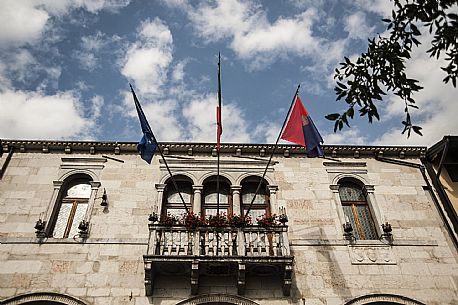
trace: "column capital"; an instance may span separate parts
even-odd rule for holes
[[[163,192],[166,186],[166,184],[155,184],[155,187],[158,191]]]
[[[364,187],[367,192],[369,193],[373,193],[375,190],[375,189],[374,185],[365,185]]]
[[[192,187],[194,191],[200,191],[200,193],[203,189],[203,185],[193,185]]]
[[[53,181],[53,185],[55,189],[58,188],[59,188],[63,185],[63,181],[55,180],[57,181]]]
[[[242,187],[241,185],[231,185],[230,188],[232,191],[238,191],[240,192]]]
[[[334,184],[329,186],[331,190],[335,193],[337,193],[339,190],[339,186],[338,184]]]
[[[90,184],[92,189],[97,189],[101,186],[101,182],[97,181],[91,181]]]
[[[267,187],[270,193],[276,193],[274,192],[278,191],[278,185],[267,185]]]

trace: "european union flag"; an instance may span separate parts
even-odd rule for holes
[[[138,151],[140,152],[141,158],[150,164],[155,152],[157,147],[154,135],[152,131],[144,113],[134,91],[131,85],[130,86],[134,100],[136,108],[139,118],[143,134],[143,136],[140,141],[137,147]]]

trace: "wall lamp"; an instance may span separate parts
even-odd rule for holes
[[[351,223],[348,221],[343,224],[344,233],[344,237],[348,240],[352,240],[353,238],[353,229]]]
[[[107,207],[108,205],[108,203],[106,190],[104,187],[104,191],[102,196],[100,197],[95,198],[95,199],[99,199],[102,198],[101,204],[100,205],[104,207]]]
[[[383,232],[381,237],[386,240],[391,241],[392,241],[393,236],[392,235],[392,228],[390,223],[387,222],[381,225],[382,227]]]

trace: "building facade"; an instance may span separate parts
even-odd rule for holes
[[[325,158],[307,158],[302,147],[280,145],[265,172],[274,145],[222,144],[218,177],[216,150],[213,144],[168,143],[161,145],[166,162],[157,153],[150,166],[138,156],[135,143],[99,142],[27,141],[3,140],[0,167],[0,304],[136,304],[329,304],[458,304],[458,255],[452,231],[444,220],[440,200],[422,165],[427,149],[419,147],[324,146]],[[232,216],[250,215],[252,224],[243,223],[244,219]],[[176,220],[189,210],[188,219]]]
[[[453,232],[452,237],[455,244],[458,244],[458,136],[445,136],[442,140],[437,143],[427,150],[425,161],[425,165],[431,179],[434,187],[437,191],[441,203],[442,217],[445,223],[449,227],[449,231]]]

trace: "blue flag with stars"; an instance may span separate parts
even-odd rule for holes
[[[149,165],[151,162],[157,147],[154,136],[144,113],[134,91],[131,85],[130,86],[133,96],[136,108],[140,122],[143,135],[137,147],[142,159],[146,161]]]

